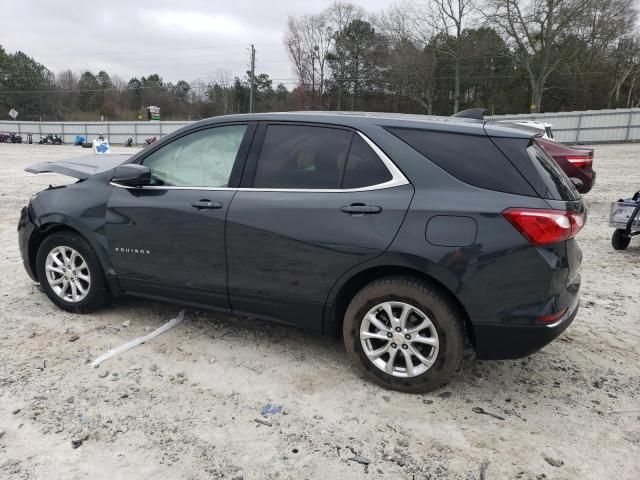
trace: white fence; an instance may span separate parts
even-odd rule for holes
[[[27,133],[33,134],[34,143],[38,142],[41,135],[54,134],[60,135],[65,143],[73,143],[75,136],[79,135],[90,141],[101,133],[113,144],[124,143],[126,138],[130,135],[134,137],[134,144],[142,144],[145,138],[152,136],[161,137],[191,123],[187,121],[182,122],[164,121],[130,122],[32,122],[10,121],[0,121],[0,132],[15,132],[22,135],[24,143]]]
[[[610,110],[592,110],[586,111],[512,115],[496,115],[490,118],[498,120],[536,120],[552,124],[555,138],[558,142],[569,143],[586,143],[640,141],[640,109],[612,109]],[[72,143],[76,135],[81,135],[90,140],[102,133],[113,144],[124,143],[127,136],[132,135],[136,144],[143,143],[145,138],[152,136],[160,137],[191,123],[187,121],[178,122],[164,121],[130,122],[38,122],[0,121],[0,132],[18,132],[25,138],[27,133],[32,133],[34,142],[39,140],[40,135],[53,134],[61,135],[66,143]]]
[[[491,119],[502,120],[534,120],[551,124],[555,139],[560,142],[567,143],[578,143],[617,142],[640,141],[640,109],[610,109],[608,110],[593,110],[573,112],[543,113],[527,115],[493,115]]]

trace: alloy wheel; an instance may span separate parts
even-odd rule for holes
[[[52,249],[46,257],[45,266],[46,278],[49,285],[55,294],[62,299],[71,303],[78,303],[85,299],[89,292],[91,285],[91,276],[87,263],[80,253],[71,247],[65,246],[59,246]]]
[[[439,348],[439,340],[435,327],[429,317],[419,309],[405,302],[390,301],[378,304],[367,313],[361,323],[360,332],[360,341],[364,352],[371,363],[384,372],[395,377],[414,377],[425,373],[433,364],[436,360]]]

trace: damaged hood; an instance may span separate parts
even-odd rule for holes
[[[69,160],[44,162],[28,166],[25,171],[36,174],[41,173],[47,173],[51,172],[69,176],[82,180],[96,174],[108,171],[125,162],[132,155],[124,154],[108,154],[106,155],[89,155]]]

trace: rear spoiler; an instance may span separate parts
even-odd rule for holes
[[[484,117],[489,114],[488,110],[484,108],[473,108],[460,111],[452,115],[452,117],[465,118],[480,120],[484,120]]]
[[[533,138],[540,137],[544,134],[538,129],[518,124],[510,123],[507,121],[489,120],[484,123],[484,129],[487,134],[492,137],[521,138]]]
[[[507,122],[509,121],[487,120],[484,125],[485,132],[490,136],[497,137],[502,137],[529,138],[542,136],[542,132],[537,129],[517,124]],[[452,117],[473,119],[478,120],[484,120],[485,116],[489,115],[489,111],[484,108],[472,108],[456,112]]]

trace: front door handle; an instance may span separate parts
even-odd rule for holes
[[[202,200],[192,202],[191,206],[200,210],[205,209],[221,209],[224,205],[220,202],[214,202],[210,200],[206,199],[202,199]]]
[[[341,211],[352,215],[373,214],[381,213],[382,209],[380,206],[375,206],[367,205],[360,203],[355,203],[350,205],[341,207]]]

